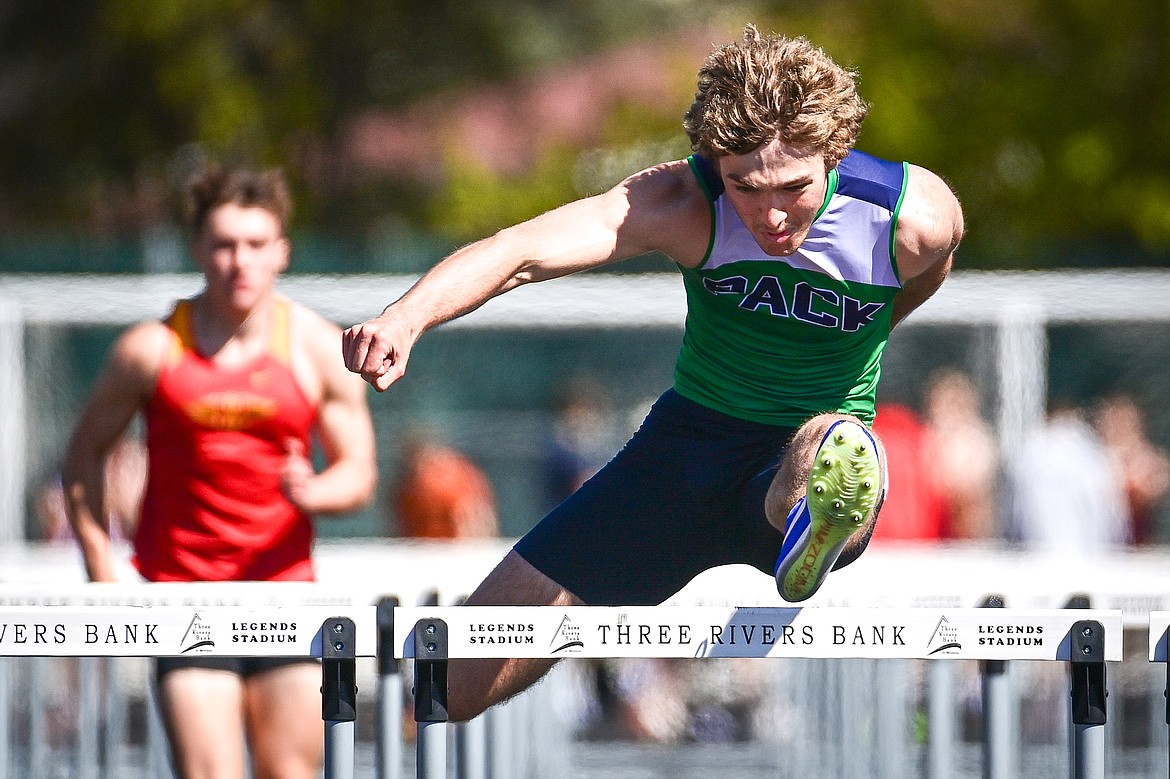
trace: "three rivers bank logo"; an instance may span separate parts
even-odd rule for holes
[[[952,626],[944,614],[940,619],[933,632],[928,642],[929,655],[944,654],[954,654],[962,650],[962,645],[958,640],[958,631],[956,627]]]
[[[574,624],[566,614],[558,626],[550,643],[551,654],[568,653],[578,653],[584,648],[584,644],[580,637],[580,627]]]
[[[210,625],[203,620],[197,611],[180,641],[180,654],[195,653],[206,653],[212,651],[216,645],[212,639]]]

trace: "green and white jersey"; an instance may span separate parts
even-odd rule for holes
[[[725,196],[710,162],[696,155],[690,158],[691,167],[711,202],[713,228],[706,258],[696,270],[680,266],[689,303],[684,338],[675,369],[675,390],[683,396],[737,418],[794,428],[818,412],[847,412],[872,423],[882,355],[889,336],[893,299],[902,287],[894,258],[894,232],[906,182],[907,166],[853,151],[829,175],[826,199],[801,247],[793,255],[775,258],[764,253]]]

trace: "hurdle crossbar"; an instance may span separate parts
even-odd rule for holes
[[[826,658],[1014,660],[1065,661],[1071,666],[1073,744],[1071,773],[1078,779],[1104,779],[1105,662],[1122,660],[1122,611],[981,608],[963,609],[787,608],[761,607],[533,607],[457,606],[453,607],[397,607],[394,620],[395,652],[415,660],[416,718],[418,729],[416,766],[419,779],[440,779],[446,776],[446,722],[448,662],[458,658]]]
[[[1120,610],[960,609],[793,608],[701,606],[697,607],[508,607],[482,606],[404,607],[395,609],[395,653],[402,658],[415,657],[415,625],[425,620],[442,620],[446,629],[448,658],[619,658],[748,657],[1018,660],[1072,660],[1070,632],[1078,621],[1099,621],[1105,633],[1103,661],[1122,660],[1122,616]]]
[[[336,618],[349,618],[355,623],[354,650],[357,656],[376,656],[375,607],[298,606],[263,609],[228,607],[123,606],[119,607],[25,606],[21,607],[0,607],[0,656],[155,657],[208,655],[230,657],[323,657],[326,642],[331,640],[324,622]]]

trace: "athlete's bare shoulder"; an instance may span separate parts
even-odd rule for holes
[[[282,295],[277,295],[278,299],[284,302],[288,309],[290,317],[296,326],[312,333],[330,338],[335,336],[340,337],[341,328],[333,322],[327,319],[311,308],[297,301]]]
[[[114,347],[115,356],[128,362],[157,368],[174,336],[174,332],[164,321],[154,320],[147,320],[131,326],[119,337]]]
[[[311,398],[347,393],[355,389],[364,392],[364,387],[359,376],[349,373],[340,358],[342,339],[342,331],[339,326],[308,307],[290,299],[282,297],[288,307],[290,318],[290,330],[294,372],[306,393]]]
[[[339,326],[328,320],[312,309],[298,302],[282,296],[280,299],[284,301],[288,308],[291,334],[291,343],[294,350],[303,350],[313,363],[317,364],[324,358],[335,360],[341,341],[341,330]]]
[[[693,266],[701,262],[706,252],[710,233],[710,205],[687,160],[675,160],[647,168],[629,177],[616,188],[622,191],[628,204],[624,229],[637,238],[644,251],[661,251],[681,264]]]
[[[116,339],[106,363],[105,372],[109,384],[125,393],[138,395],[145,399],[152,393],[165,357],[174,342],[174,334],[169,326],[159,320],[147,320],[131,326]]]
[[[899,268],[904,279],[913,278],[952,254],[956,249],[964,231],[963,213],[958,199],[950,187],[940,176],[925,168],[910,165],[907,190],[899,216],[897,239],[897,255]]]

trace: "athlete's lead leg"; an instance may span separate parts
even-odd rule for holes
[[[884,454],[872,432],[856,418],[835,413],[816,416],[798,430],[766,498],[766,509],[770,523],[786,533],[776,568],[777,588],[782,597],[790,601],[803,601],[814,594],[830,571],[857,558],[868,542],[884,495],[885,483]]]

